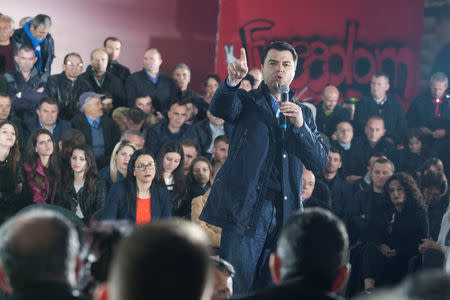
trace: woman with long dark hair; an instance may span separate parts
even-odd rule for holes
[[[8,120],[0,121],[0,224],[8,217],[12,215],[19,210],[25,205],[22,195],[24,179],[23,167],[21,166],[18,136],[18,130],[15,124]]]
[[[55,199],[60,182],[61,175],[56,145],[55,141],[51,133],[45,129],[36,129],[31,134],[25,148],[25,157],[24,168],[29,189],[34,203],[45,204],[45,203],[54,204]]]
[[[171,216],[171,208],[170,197],[165,187],[153,182],[156,174],[156,164],[150,152],[144,148],[136,151],[131,157],[128,165],[127,176],[124,182],[119,182],[112,185],[105,202],[103,213],[103,219],[128,219],[139,224],[146,223],[159,218],[166,218]]]
[[[76,215],[85,221],[88,224],[92,217],[103,208],[104,201],[106,197],[106,182],[99,174],[97,168],[94,154],[92,148],[85,144],[81,144],[74,147],[71,154],[70,161],[70,169],[63,177],[63,193],[60,200],[56,203],[76,213]]]
[[[429,230],[426,206],[422,195],[413,177],[403,172],[394,174],[391,178],[386,181],[384,188],[384,194],[387,204],[384,210],[371,218],[368,231],[372,236],[367,239],[372,241],[368,243],[363,256],[362,274],[363,276],[365,289],[373,289],[375,285],[388,284],[394,284],[398,282],[407,274],[408,268],[408,263],[411,258],[419,254],[418,247],[424,238],[428,238]]]
[[[213,173],[212,166],[209,160],[206,157],[200,156],[193,160],[188,172],[187,179],[187,188],[189,196],[192,199],[201,195],[205,194],[206,192],[211,186],[212,177]]]
[[[161,185],[166,187],[168,189],[172,204],[172,215],[190,219],[189,210],[189,202],[185,200],[187,195],[186,190],[186,185],[184,171],[184,155],[182,146],[179,142],[173,141],[169,141],[161,147],[157,160],[157,169],[156,182]]]

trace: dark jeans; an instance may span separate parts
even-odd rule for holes
[[[273,284],[271,279],[269,267],[269,261],[270,253],[275,251],[276,243],[279,231],[279,228],[282,224],[281,194],[280,196],[269,200],[270,196],[265,196],[262,205],[261,212],[256,225],[256,233],[252,236],[243,236],[229,230],[223,230],[221,237],[220,257],[228,261],[234,266],[236,274],[233,280],[233,296],[240,295],[246,295],[251,291],[259,290]]]

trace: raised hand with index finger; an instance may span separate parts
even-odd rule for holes
[[[236,85],[247,75],[248,71],[248,67],[247,62],[246,53],[244,48],[240,48],[240,58],[237,60],[228,64],[228,79],[230,84],[234,86],[235,85]]]

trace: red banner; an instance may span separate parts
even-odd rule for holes
[[[344,98],[358,97],[369,91],[369,83],[373,74],[382,71],[389,75],[391,84],[390,93],[399,99],[405,106],[418,94],[420,71],[420,56],[423,22],[424,5],[423,0],[379,0],[375,1],[347,0],[281,0],[277,1],[267,0],[224,0],[220,5],[216,66],[216,72],[224,78],[227,74],[226,63],[239,55],[239,48],[244,47],[247,52],[249,67],[261,67],[260,59],[262,50],[270,41],[281,40],[291,43],[295,48],[299,56],[295,79],[290,86],[297,90],[297,96],[303,100],[318,100],[321,92],[325,86],[330,84],[338,86]]]

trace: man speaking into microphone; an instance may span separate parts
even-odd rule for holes
[[[284,85],[288,87],[294,78],[298,56],[295,50],[290,44],[283,42],[273,42],[264,49],[261,57],[263,80],[258,89],[247,92],[239,88],[241,80],[247,75],[248,68],[245,50],[241,49],[240,58],[236,61],[228,64],[228,78],[221,83],[214,96],[209,108],[211,113],[231,124],[230,147],[228,157],[215,179],[207,202],[200,217],[203,221],[222,228],[220,251],[220,257],[228,261],[234,266],[236,273],[233,281],[234,295],[244,295],[251,291],[266,287],[271,283],[269,268],[269,255],[274,251],[279,231],[284,222],[295,211],[301,208],[302,176],[303,164],[309,170],[320,170],[326,165],[328,158],[328,150],[318,132],[311,112],[307,107],[296,101],[281,101],[282,95],[280,88]],[[290,98],[295,93],[291,89]],[[286,116],[286,124],[281,121]]]

